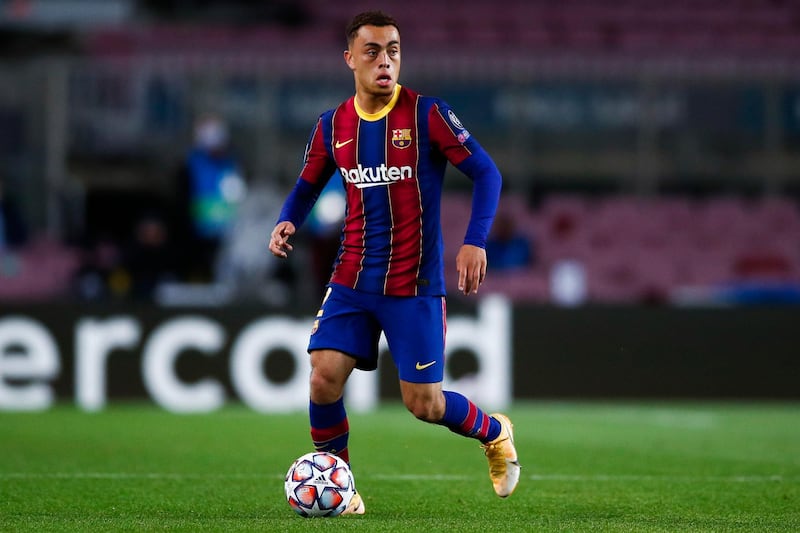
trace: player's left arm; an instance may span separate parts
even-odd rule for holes
[[[472,210],[464,241],[456,258],[456,266],[458,273],[458,289],[465,294],[477,293],[478,287],[486,277],[487,261],[485,249],[488,236],[498,205],[502,184],[502,177],[494,162],[484,150],[478,145],[476,150],[456,167],[469,177],[473,182]]]
[[[456,258],[456,266],[458,273],[458,289],[465,294],[477,293],[478,288],[485,278],[487,267],[485,248],[489,232],[498,206],[502,183],[502,177],[494,161],[463,125],[450,108],[443,101],[438,101],[432,108],[429,117],[429,129],[432,142],[449,161],[473,181],[472,209],[465,238]]]

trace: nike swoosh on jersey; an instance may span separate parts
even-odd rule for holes
[[[351,138],[345,141],[336,141],[334,146],[335,146],[336,149],[338,149],[350,143],[355,139]]]
[[[415,368],[419,371],[423,370],[432,366],[436,364],[436,360],[423,364],[419,362],[416,362]]]

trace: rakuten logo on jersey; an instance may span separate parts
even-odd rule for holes
[[[388,185],[403,180],[412,178],[412,166],[407,166],[397,167],[393,166],[387,167],[384,163],[378,167],[364,167],[359,163],[357,168],[349,169],[342,167],[339,170],[346,182],[353,184],[358,188],[363,188]]]

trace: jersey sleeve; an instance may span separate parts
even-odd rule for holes
[[[496,165],[489,155],[473,137],[446,103],[439,100],[431,107],[429,115],[429,130],[431,142],[447,159],[451,163],[473,181],[472,210],[464,241],[464,243],[484,248],[498,206],[502,184],[502,177]]]
[[[289,221],[299,228],[305,220],[323,189],[335,171],[336,167],[329,149],[330,142],[326,142],[325,127],[325,114],[319,118],[311,134],[305,151],[303,166],[298,179],[285,201],[279,216],[278,222]]]

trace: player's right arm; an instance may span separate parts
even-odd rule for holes
[[[335,163],[323,137],[323,122],[326,115],[323,115],[317,122],[311,134],[305,151],[303,168],[297,181],[284,203],[276,225],[272,232],[268,249],[277,257],[286,258],[293,248],[289,239],[303,223],[314,205],[321,192],[336,169]]]
[[[269,250],[276,256],[282,258],[288,257],[288,252],[293,251],[293,246],[289,243],[289,239],[296,231],[295,225],[289,221],[280,221],[275,227],[272,232],[269,246]]]

